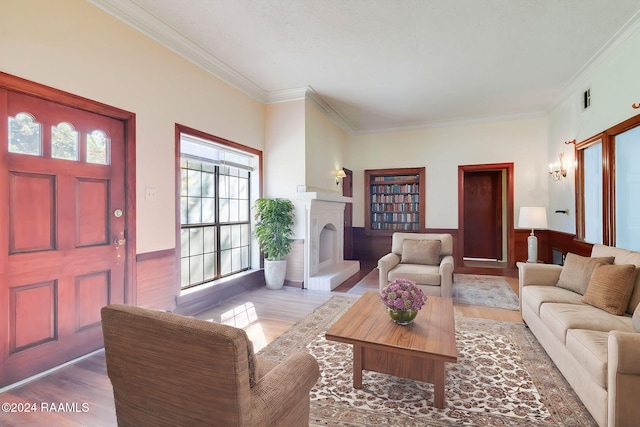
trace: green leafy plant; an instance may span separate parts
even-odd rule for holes
[[[294,204],[289,200],[279,198],[271,199],[260,198],[256,201],[254,205],[256,224],[254,232],[261,249],[266,255],[268,260],[280,260],[290,252],[293,239],[291,239],[292,232]]]

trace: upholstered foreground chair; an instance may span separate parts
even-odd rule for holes
[[[159,311],[124,305],[109,305],[101,310],[107,369],[113,388],[118,426],[309,426],[309,393],[319,376],[319,367],[312,355],[302,352],[294,353],[280,364],[254,356],[252,343],[242,329]]]
[[[395,279],[402,278],[413,281],[429,296],[452,297],[452,289],[454,264],[453,253],[453,240],[451,234],[443,234],[405,233],[397,232],[392,235],[392,252],[384,256],[378,261],[379,277],[379,286],[381,290]]]

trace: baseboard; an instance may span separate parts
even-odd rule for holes
[[[229,299],[236,295],[248,290],[252,290],[256,288],[265,286],[264,276],[264,272],[261,268],[260,270],[252,270],[224,279],[219,280],[204,288],[195,290],[191,292],[187,291],[177,297],[176,300],[177,306],[173,312],[184,315],[192,316],[212,307],[219,305],[223,301]]]

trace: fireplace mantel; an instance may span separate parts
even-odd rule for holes
[[[342,196],[339,192],[303,186],[298,186],[299,199],[305,200],[305,226],[304,267],[305,287],[309,289],[331,291],[352,275],[358,272],[360,267],[358,261],[344,261],[344,211],[345,203],[350,203],[353,198]]]

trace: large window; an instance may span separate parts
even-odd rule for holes
[[[251,241],[250,212],[250,189],[253,155],[232,149],[227,146],[186,134],[180,133],[180,201],[181,285],[182,289],[191,287],[250,269],[250,245]]]
[[[640,116],[636,116],[592,138],[576,145],[578,165],[577,169],[578,237],[590,243],[601,243],[633,250],[640,250],[640,199],[635,195],[640,187],[640,170],[637,165],[640,160]]]

